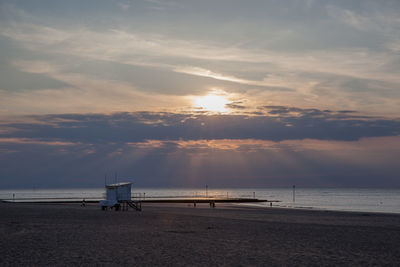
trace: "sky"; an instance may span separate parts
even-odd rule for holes
[[[132,181],[138,187],[240,187],[287,187],[293,185],[307,187],[400,187],[400,22],[400,2],[396,0],[371,1],[367,0],[288,0],[282,1],[198,0],[73,0],[65,1],[43,0],[0,0],[0,188],[37,188],[102,187],[105,175],[112,177],[117,173],[120,180]]]

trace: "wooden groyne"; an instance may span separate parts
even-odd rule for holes
[[[212,203],[271,203],[282,202],[279,200],[271,200],[252,198],[186,198],[182,199],[176,198],[178,199],[149,199],[141,200],[142,203],[185,203],[189,204]]]
[[[148,198],[139,200],[131,199],[138,202],[145,203],[186,203],[190,204],[197,203],[208,203],[212,202],[217,203],[246,203],[277,202],[281,202],[278,200],[267,200],[252,198],[171,198],[167,199],[163,198]],[[82,203],[82,199],[72,198],[19,198],[17,199],[4,199],[0,201],[6,203],[26,203],[57,204]],[[99,199],[90,199],[86,198],[84,203],[99,203]]]

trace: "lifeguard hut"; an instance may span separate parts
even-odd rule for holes
[[[106,200],[100,200],[99,204],[103,210],[107,210],[109,208],[115,208],[116,212],[122,208],[122,210],[128,210],[128,207],[131,207],[139,211],[141,210],[141,205],[140,201],[133,201],[131,197],[131,190],[132,182],[123,182],[121,183],[110,184],[105,186],[106,192]]]

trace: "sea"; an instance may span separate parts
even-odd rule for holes
[[[342,211],[374,212],[383,213],[400,213],[400,189],[378,189],[356,188],[297,188],[289,187],[287,188],[221,188],[217,189],[209,188],[132,188],[132,197],[135,199],[155,199],[210,198],[254,198],[273,201],[273,207],[279,207],[297,209],[308,209]],[[0,190],[0,199],[17,202],[26,201],[81,200],[99,200],[105,198],[105,192],[104,188],[82,188],[80,189],[32,189]],[[239,205],[262,207],[270,207],[270,203],[260,202],[258,203],[250,203],[236,204]]]

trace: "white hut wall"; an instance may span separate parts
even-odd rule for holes
[[[118,187],[107,187],[106,190],[106,196],[108,201],[113,201],[113,202],[118,200],[117,195],[117,193]]]
[[[126,201],[131,200],[131,185],[129,184],[130,185],[122,186],[118,187],[117,190],[117,199],[120,201]]]

